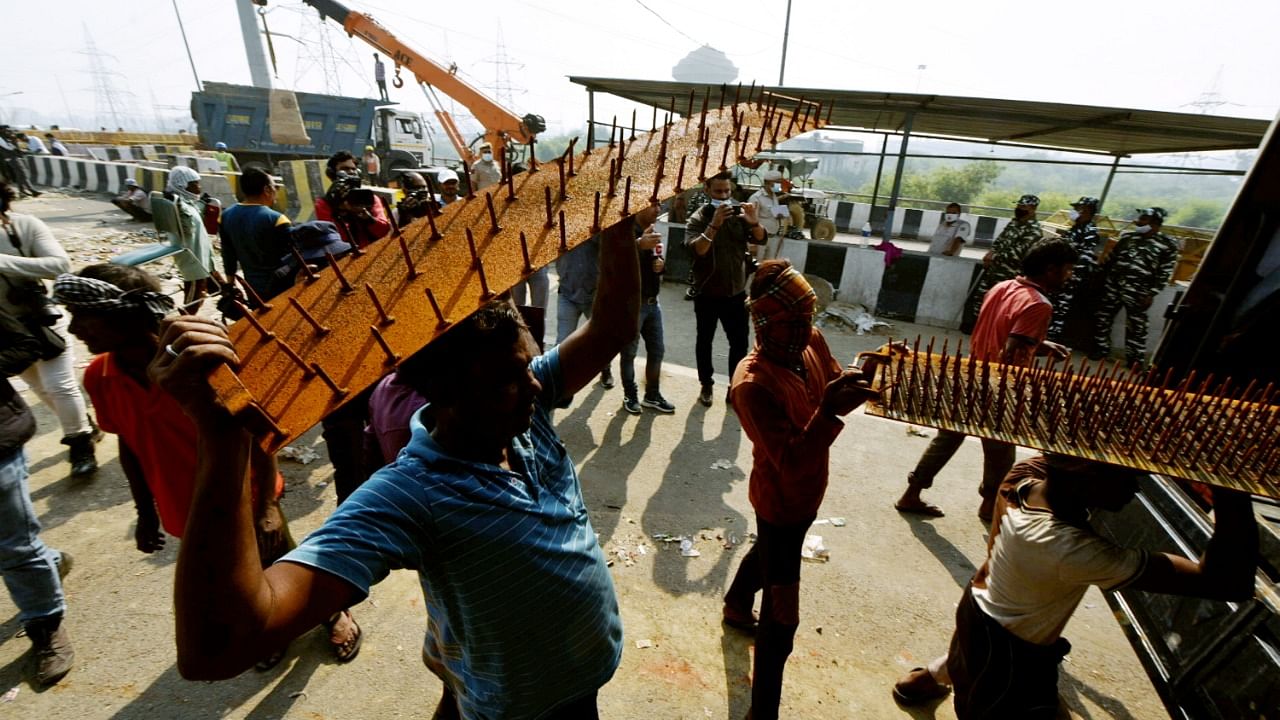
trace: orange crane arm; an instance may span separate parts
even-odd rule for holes
[[[341,24],[349,35],[358,36],[372,46],[387,55],[397,66],[406,68],[421,82],[435,87],[466,107],[485,129],[485,138],[492,146],[496,157],[510,143],[527,144],[546,127],[542,118],[532,114],[521,117],[493,100],[446,68],[434,62],[398,39],[372,17],[350,9],[335,0],[303,0],[309,5],[317,9],[321,15]],[[462,159],[470,162],[475,160],[475,155],[465,143],[451,118],[445,113],[437,112],[448,136]]]

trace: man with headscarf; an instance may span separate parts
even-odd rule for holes
[[[169,171],[165,192],[165,197],[173,202],[177,217],[177,232],[179,241],[187,251],[174,256],[175,262],[184,280],[184,303],[189,303],[206,295],[207,282],[213,271],[212,244],[204,225],[203,218],[204,203],[201,199],[200,175],[193,169],[183,166],[176,166]]]
[[[1013,217],[993,243],[992,249],[983,256],[984,270],[971,300],[972,313],[975,318],[980,311],[984,296],[989,289],[1002,282],[1013,279],[1019,274],[1022,260],[1032,246],[1044,236],[1036,215],[1040,199],[1035,194],[1024,194],[1017,201]]]
[[[808,528],[814,519],[827,487],[829,448],[844,426],[840,418],[874,396],[859,369],[843,370],[831,352],[821,332],[811,325],[816,309],[816,292],[787,260],[770,260],[763,262],[752,280],[748,305],[756,331],[756,346],[735,369],[730,394],[744,430],[754,445],[749,497],[756,514],[758,540],[746,554],[724,598],[723,623],[756,634],[751,713],[753,720],[772,720],[778,717],[783,671],[799,621],[798,612],[801,548]],[[752,613],[755,593],[763,593],[758,622]]]
[[[197,456],[196,426],[170,394],[150,381],[146,369],[158,352],[165,352],[159,345],[160,320],[175,308],[172,299],[162,293],[158,279],[137,267],[98,263],[73,274],[61,274],[54,283],[54,299],[72,312],[71,330],[95,356],[84,372],[84,386],[92,400],[102,429],[118,436],[120,461],[138,512],[135,539],[137,550],[149,554],[165,547],[165,533],[182,538],[193,499]],[[265,567],[295,547],[278,502],[284,487],[274,458],[255,449],[252,454],[253,514],[260,559]],[[359,647],[358,628],[354,639],[341,638],[356,648],[343,655],[335,648],[340,660],[353,658]],[[273,655],[259,665],[263,670],[281,659]]]

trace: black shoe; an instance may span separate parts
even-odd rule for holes
[[[615,385],[615,381],[611,375],[602,374],[600,378],[600,383],[603,388],[608,389],[612,389]]]
[[[642,411],[640,404],[634,396],[626,396],[623,401],[623,408],[629,413],[633,415],[640,415]]]
[[[42,686],[49,686],[55,684],[68,674],[73,665],[74,653],[68,634],[62,624],[63,618],[61,614],[51,617],[39,618],[26,624],[25,631],[32,643],[32,650],[36,663],[36,680]]]
[[[676,408],[662,396],[656,393],[652,395],[646,394],[641,404],[665,414],[673,414]]]
[[[704,406],[709,408],[712,404],[712,385],[703,385],[700,392],[698,400]]]
[[[72,469],[71,474],[75,477],[85,477],[93,474],[98,470],[94,449],[94,432],[85,432],[64,437],[61,442],[69,447],[69,458]]]

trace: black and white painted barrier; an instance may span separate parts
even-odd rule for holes
[[[888,208],[884,206],[844,201],[831,201],[827,207],[827,215],[835,224],[839,232],[855,234],[860,234],[864,224],[870,223],[873,237],[882,237]],[[894,237],[929,240],[942,220],[943,210],[925,210],[906,208],[896,208],[891,232]],[[975,236],[973,245],[988,246],[1009,222],[1008,218],[962,213],[961,217],[973,226]]]
[[[168,169],[145,166],[132,162],[102,161],[93,159],[47,155],[25,156],[29,178],[33,184],[48,187],[71,187],[89,191],[115,195],[121,192],[127,179],[133,178],[146,191],[163,190],[167,179]],[[236,202],[236,190],[238,186],[238,176],[201,172],[201,189],[220,200],[224,208]]]
[[[969,289],[978,277],[982,264],[979,259],[933,255],[926,252],[907,250],[891,265],[886,266],[884,252],[855,243],[785,239],[779,254],[806,274],[821,277],[832,284],[837,301],[860,305],[879,318],[952,329],[961,327]],[[658,229],[665,239],[667,262],[666,281],[684,283],[688,276],[692,255],[683,247],[684,225],[661,222]],[[1149,326],[1148,351],[1153,352],[1158,343],[1166,310],[1183,289],[1177,286],[1167,286],[1157,295],[1148,311]],[[1123,348],[1124,323],[1122,310],[1112,328],[1112,346]]]

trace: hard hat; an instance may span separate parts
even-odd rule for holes
[[[366,153],[367,152],[371,152],[374,151],[374,147],[370,145],[366,145],[364,149]]]
[[[217,142],[215,145],[215,149],[220,150],[226,150],[228,147],[225,142]]]

